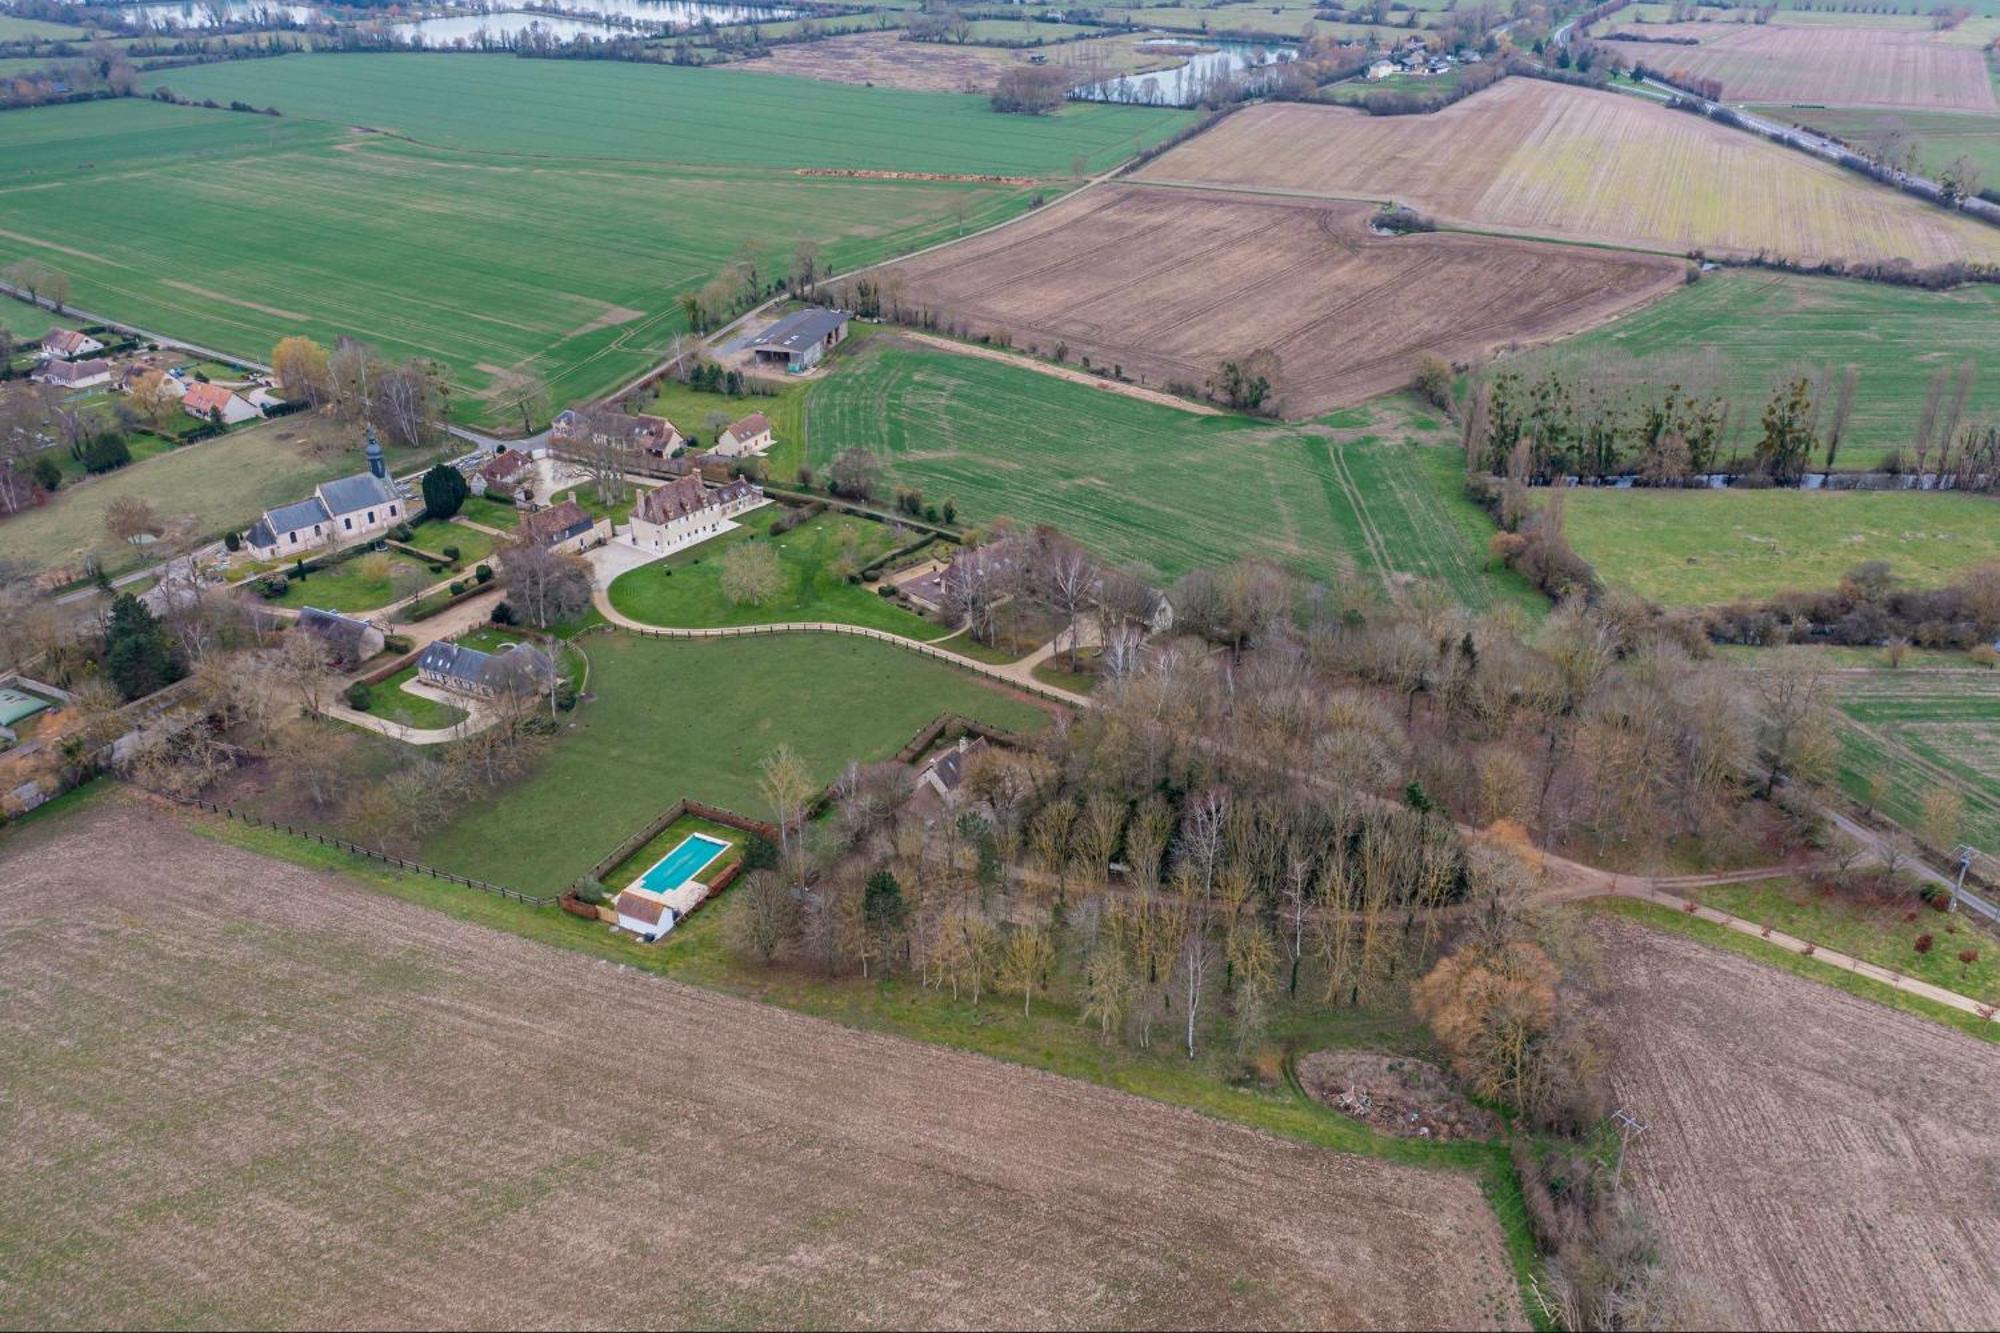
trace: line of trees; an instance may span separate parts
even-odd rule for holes
[[[434,443],[442,434],[448,409],[449,389],[443,365],[418,356],[392,362],[367,343],[342,335],[331,350],[310,338],[296,335],[281,340],[273,349],[271,364],[284,396],[330,412],[339,420],[367,425],[391,446],[418,447]]]

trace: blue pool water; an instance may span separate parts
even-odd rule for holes
[[[644,873],[639,882],[640,887],[656,893],[666,893],[681,886],[695,877],[728,849],[729,843],[703,834],[691,834]]]

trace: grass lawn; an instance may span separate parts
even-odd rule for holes
[[[797,621],[832,621],[866,626],[921,639],[936,637],[938,627],[880,597],[871,585],[848,583],[833,567],[845,551],[857,566],[894,547],[897,538],[887,525],[838,513],[824,513],[787,532],[771,536],[771,526],[787,509],[769,504],[740,518],[740,529],[618,576],[608,591],[613,606],[626,615],[649,624],[674,628],[701,628]],[[732,548],[752,540],[774,544],[785,579],[783,589],[768,604],[739,606],[726,599],[721,586],[723,556]]]
[[[469,569],[490,556],[496,544],[495,538],[488,533],[461,523],[426,521],[414,525],[408,545],[442,556],[447,545],[460,551],[459,560]]]
[[[1839,781],[1846,794],[1866,806],[1870,803],[1870,776],[1882,774],[1888,783],[1880,798],[1879,812],[1910,828],[1918,827],[1925,795],[1934,788],[1944,787],[1960,795],[1964,812],[1963,839],[1991,854],[2000,855],[2000,673],[1984,670],[1920,671],[1907,668],[1841,676],[1838,682],[1843,723],[1839,730]]]
[[[289,581],[285,594],[268,604],[293,609],[310,606],[333,611],[354,612],[373,610],[399,599],[394,580],[400,571],[413,571],[422,578],[421,586],[427,587],[449,576],[432,572],[429,567],[409,557],[393,551],[360,555],[328,568],[309,570],[304,579],[288,572]],[[371,577],[366,570],[375,563],[385,563],[388,571],[379,577]]]
[[[417,670],[413,664],[372,688],[371,704],[368,710],[371,715],[418,729],[441,729],[453,726],[465,718],[465,710],[405,691],[400,687],[416,678]]]
[[[1984,1041],[2000,1042],[2000,1025],[1896,989],[1884,983],[1790,951],[1714,922],[1702,920],[1659,904],[1620,898],[1599,898],[1580,905],[1581,910],[1622,917],[1649,927],[1685,935],[1717,948],[1726,949],[1881,1004],[1954,1027]]]
[[[61,41],[82,40],[86,35],[85,30],[76,26],[17,16],[12,14],[0,14],[0,42],[12,42],[45,39]]]
[[[0,264],[31,255],[61,264],[80,306],[260,361],[284,335],[357,336],[392,356],[433,358],[448,367],[455,416],[507,425],[485,393],[504,369],[530,367],[548,380],[556,407],[608,390],[654,364],[685,325],[677,300],[747,253],[765,273],[783,272],[800,240],[818,242],[827,268],[844,272],[1017,214],[1080,154],[1099,171],[1189,123],[1187,112],[1075,104],[1050,117],[1002,116],[979,97],[872,89],[750,73],[653,65],[414,54],[286,57],[192,67],[141,79],[192,97],[280,106],[278,119],[128,99],[12,112],[0,126],[0,158],[9,164]],[[840,170],[940,173],[945,179],[840,176]],[[780,135],[746,128],[774,116],[793,128]]]
[[[444,868],[545,894],[567,885],[675,800],[688,795],[755,816],[764,806],[757,787],[760,762],[783,743],[795,747],[819,781],[830,780],[848,760],[885,760],[941,712],[954,711],[1003,727],[1033,731],[1048,715],[1033,705],[945,664],[875,641],[821,633],[694,641],[657,640],[613,633],[587,639],[593,699],[570,715],[564,732],[531,776],[503,793],[474,805],[427,840],[422,858]]]
[[[666,377],[660,383],[645,412],[669,418],[683,434],[697,440],[702,448],[714,446],[716,433],[705,424],[711,413],[721,413],[733,422],[753,412],[763,411],[772,424],[774,446],[765,456],[770,477],[795,479],[798,465],[804,460],[804,444],[807,431],[805,407],[809,384],[784,381],[778,394],[734,397],[700,391]]]
[[[1969,915],[1938,913],[1912,896],[1888,902],[1859,901],[1821,890],[1789,878],[1752,883],[1711,886],[1692,891],[1690,896],[1707,906],[1985,1002],[2000,1004],[2000,943]],[[1930,952],[1920,954],[1914,943],[1922,935],[1932,936]],[[1971,948],[1979,954],[1972,964],[1959,962],[1958,953]]]
[[[0,329],[4,329],[14,336],[18,348],[32,340],[38,340],[52,328],[79,328],[81,322],[69,316],[59,316],[48,310],[11,297],[0,296]]]
[[[129,496],[149,502],[162,517],[197,535],[220,536],[227,528],[245,529],[265,509],[304,498],[317,482],[363,470],[363,439],[358,433],[304,412],[163,453],[73,486],[65,485],[48,504],[0,522],[0,550],[41,570],[72,566],[95,553],[112,574],[146,562],[145,550],[113,541],[104,530],[104,514],[115,500]],[[411,450],[390,449],[391,468],[406,470],[418,457]]]
[[[885,453],[893,480],[921,488],[928,502],[954,501],[961,520],[979,525],[1004,517],[1053,524],[1106,558],[1159,580],[1252,554],[1280,561],[1308,578],[1330,581],[1350,576],[1398,589],[1414,579],[1436,579],[1468,605],[1539,601],[1514,574],[1489,569],[1490,519],[1463,497],[1458,452],[1443,429],[1424,430],[1396,399],[1375,403],[1365,426],[1284,425],[1239,417],[1199,415],[1003,363],[877,336],[811,391],[809,457],[818,466],[852,445]]]
[[[1016,652],[1012,647],[986,644],[973,639],[968,631],[961,631],[937,643],[936,647],[991,665],[1009,665],[1033,650],[1034,644]]]
[[[520,522],[520,511],[511,503],[503,503],[479,496],[468,496],[462,504],[457,516],[485,526],[511,532]]]
[[[1992,362],[2000,318],[2000,288],[1977,284],[1938,294],[1865,282],[1743,271],[1713,273],[1632,314],[1562,344],[1561,353],[1614,353],[1610,365],[1597,378],[1655,377],[1667,382],[1694,383],[1716,378],[1729,394],[1735,417],[1749,423],[1752,437],[1776,376],[1790,369],[1857,365],[1859,375],[1852,429],[1835,463],[1844,470],[1872,468],[1892,449],[1908,446],[1932,374],[1970,357]],[[2000,374],[1977,377],[1966,420],[2000,411]]]
[[[1595,566],[1605,582],[1668,604],[1714,604],[1795,590],[1826,589],[1863,561],[1887,560],[1896,575],[1916,585],[1939,586],[1967,567],[2000,554],[2000,505],[1984,497],[1953,492],[1683,491],[1582,488],[1571,492],[1566,503],[1566,530],[1577,551]]]

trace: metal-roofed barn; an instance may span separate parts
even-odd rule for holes
[[[789,373],[800,373],[817,367],[827,351],[844,339],[851,314],[840,309],[812,308],[784,317],[750,340],[747,345],[758,365],[783,365]]]

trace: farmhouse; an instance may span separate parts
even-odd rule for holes
[[[844,339],[851,314],[841,310],[814,308],[794,313],[776,322],[746,345],[758,365],[783,365],[790,374],[809,371],[819,364],[827,351]]]
[[[308,499],[265,512],[244,536],[245,545],[256,558],[265,560],[372,536],[405,520],[409,506],[389,477],[381,448],[371,437],[367,448],[368,472],[320,484]]]
[[[57,387],[68,388],[85,388],[109,382],[113,376],[112,364],[103,358],[78,361],[49,360],[30,377],[35,380]]]
[[[769,449],[774,441],[770,424],[763,412],[754,412],[724,428],[719,434],[712,455],[730,458],[761,453]]]
[[[468,481],[468,489],[472,495],[513,498],[521,484],[533,475],[533,460],[523,451],[505,449],[475,469]]]
[[[226,426],[258,418],[262,414],[255,406],[225,387],[210,383],[196,382],[188,385],[180,398],[183,410],[196,419],[206,422],[218,420]]]
[[[491,698],[499,694],[524,695],[546,687],[556,672],[550,657],[531,645],[514,643],[493,654],[440,639],[427,647],[417,660],[418,679],[433,686],[478,698]]]
[[[596,521],[572,497],[550,507],[524,516],[519,525],[520,539],[556,549],[581,549],[595,529]]]
[[[301,611],[296,624],[297,630],[311,635],[325,643],[330,663],[338,669],[349,669],[383,651],[386,637],[381,630],[364,620],[317,608],[307,607]]]
[[[682,443],[683,437],[671,421],[663,417],[642,414],[636,415],[605,409],[585,410],[567,409],[555,418],[550,431],[551,443],[558,447],[580,448],[585,446],[606,447],[626,452],[641,452],[654,457],[665,457]]]
[[[710,490],[699,475],[691,474],[673,480],[645,494],[633,511],[630,540],[634,546],[662,553],[721,532],[728,526],[727,520],[765,501],[761,489],[740,478]]]
[[[64,329],[50,329],[41,340],[40,355],[44,360],[65,360],[90,356],[104,349],[104,343],[79,331]]]

